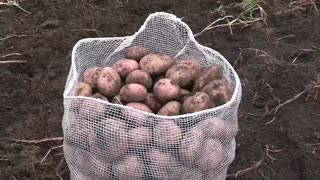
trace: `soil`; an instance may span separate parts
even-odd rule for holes
[[[172,13],[183,19],[196,34],[210,23],[221,17],[221,14],[238,16],[241,10],[237,4],[239,0],[229,0],[221,1],[224,6],[219,11],[215,10],[221,5],[211,0],[186,1],[114,0],[83,0],[79,1],[63,0],[23,0],[19,5],[32,14],[28,14],[17,7],[0,5],[0,57],[0,61],[19,60],[26,60],[26,63],[0,64],[0,135],[2,140],[0,144],[0,179],[24,180],[43,179],[49,180],[62,178],[69,179],[69,171],[64,159],[61,148],[54,149],[42,164],[40,162],[50,148],[61,145],[60,141],[37,144],[14,143],[5,138],[39,139],[62,136],[63,92],[70,66],[72,48],[79,39],[90,37],[111,37],[131,35],[138,30],[150,13],[161,11]],[[320,143],[320,89],[313,88],[279,109],[276,113],[264,115],[268,111],[303,91],[308,84],[320,82],[320,51],[315,48],[320,48],[320,17],[310,1],[300,0],[294,10],[289,7],[290,0],[271,0],[259,3],[268,16],[266,22],[257,22],[249,26],[232,26],[232,36],[228,27],[220,27],[206,32],[197,38],[198,42],[219,51],[234,67],[241,79],[243,91],[239,112],[239,131],[236,138],[237,144],[236,157],[228,170],[229,175],[252,166],[264,156],[264,160],[258,168],[238,176],[238,179],[276,179],[307,180],[320,179],[320,145],[315,143]],[[1,39],[13,35],[20,35],[5,39]]]

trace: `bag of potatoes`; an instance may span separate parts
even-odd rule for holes
[[[228,167],[234,159],[235,153],[235,137],[238,131],[237,113],[241,97],[241,86],[239,78],[235,71],[225,58],[217,52],[207,47],[201,45],[195,40],[192,32],[186,24],[173,15],[165,13],[154,13],[149,16],[141,28],[133,36],[110,38],[91,38],[80,40],[74,47],[72,54],[72,64],[65,88],[64,97],[64,114],[63,121],[64,143],[64,152],[70,171],[70,179],[117,179],[121,180],[142,179],[179,179],[184,180],[225,179]]]

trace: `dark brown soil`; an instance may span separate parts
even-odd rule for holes
[[[289,0],[270,0],[260,4],[267,13],[267,25],[260,22],[248,27],[234,26],[232,36],[228,27],[218,28],[205,33],[197,38],[200,43],[216,50],[226,57],[235,68],[241,78],[243,89],[243,94],[239,112],[239,124],[240,130],[237,136],[237,151],[236,158],[230,167],[228,173],[232,174],[252,166],[264,156],[265,161],[256,169],[238,177],[238,179],[274,179],[307,180],[320,179],[320,145],[311,143],[320,143],[320,92],[315,89],[304,94],[294,101],[282,107],[275,114],[263,116],[267,109],[271,110],[304,90],[307,85],[313,82],[320,82],[320,51],[297,51],[302,49],[320,48],[320,17],[310,3],[312,1],[302,0],[299,10],[288,11]],[[194,33],[201,31],[204,27],[221,16],[214,11],[219,5],[213,0],[184,1],[180,0],[175,1],[167,0],[160,1],[140,0],[82,0],[76,1],[66,0],[62,1],[52,0],[24,0],[19,5],[31,13],[30,15],[17,8],[0,5],[0,60],[27,60],[25,64],[0,64],[0,137],[5,138],[15,136],[26,139],[37,139],[62,136],[63,92],[70,66],[72,46],[79,40],[88,37],[107,37],[131,35],[138,30],[148,15],[158,11],[163,11],[175,14],[188,24]],[[69,179],[68,167],[63,160],[61,148],[54,150],[42,164],[39,163],[50,148],[61,144],[61,142],[52,142],[34,145],[15,143],[4,140],[0,142],[0,179],[24,180],[29,179],[59,179],[57,173],[65,179]],[[224,13],[236,16],[240,13],[239,7],[233,5],[240,0],[224,0]],[[2,38],[14,35],[28,35],[14,37],[3,40]],[[12,53],[20,53],[20,55],[1,57]],[[89,31],[83,29],[95,29],[98,31]]]

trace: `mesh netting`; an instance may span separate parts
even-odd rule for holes
[[[64,143],[64,152],[70,171],[70,177],[75,180],[102,179],[180,179],[225,179],[227,170],[235,155],[235,136],[238,130],[237,113],[241,97],[241,91],[240,80],[231,65],[217,52],[200,44],[195,40],[191,31],[187,25],[173,15],[165,13],[156,13],[149,16],[138,32],[131,36],[111,38],[92,38],[80,40],[75,46],[72,53],[72,66],[66,84],[64,95],[64,114],[63,121]],[[230,101],[221,106],[195,113],[176,116],[161,116],[136,110],[132,108],[107,102],[89,97],[80,97],[74,96],[75,85],[81,81],[83,73],[87,68],[98,66],[102,67],[111,66],[118,60],[124,58],[126,48],[138,45],[148,47],[152,53],[163,53],[171,55],[178,61],[185,59],[196,59],[204,67],[209,67],[215,63],[224,68],[224,75],[234,89],[234,93]]]

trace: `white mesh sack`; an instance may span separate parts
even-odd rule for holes
[[[125,37],[99,38],[91,38],[80,40],[74,47],[72,54],[72,63],[70,72],[66,83],[64,95],[64,115],[63,119],[64,145],[64,153],[70,172],[71,179],[79,180],[104,179],[134,180],[141,179],[181,179],[185,180],[220,179],[225,179],[228,167],[235,158],[235,136],[238,130],[237,114],[241,96],[241,84],[238,76],[232,67],[224,57],[217,52],[207,47],[201,45],[196,41],[190,28],[176,16],[165,13],[154,13],[149,16],[141,28],[134,35]],[[229,82],[234,90],[231,100],[220,106],[194,113],[175,116],[162,116],[144,112],[122,105],[111,103],[90,97],[74,96],[75,85],[81,81],[84,71],[88,68],[98,66],[102,67],[111,66],[116,62],[124,57],[126,48],[138,45],[146,47],[152,52],[170,54],[177,61],[189,58],[196,59],[205,68],[215,64],[221,66],[225,77]]]

